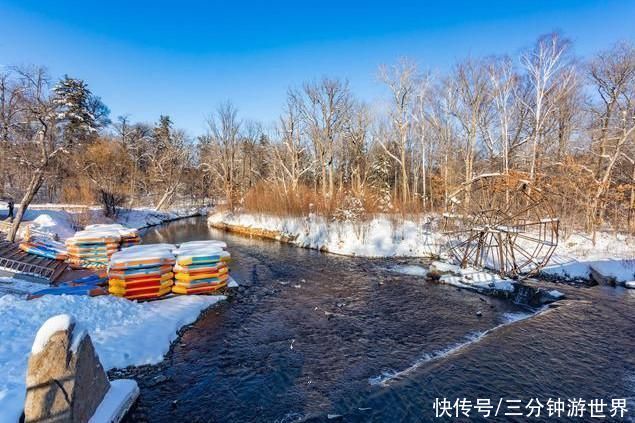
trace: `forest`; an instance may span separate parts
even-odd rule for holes
[[[384,87],[384,98],[370,103],[356,97],[347,80],[332,76],[319,76],[300,85],[289,87],[277,122],[259,122],[243,117],[231,99],[210,103],[205,133],[193,135],[179,128],[168,115],[157,116],[156,122],[136,122],[126,115],[115,117],[87,81],[68,76],[53,78],[44,66],[0,67],[0,198],[12,198],[19,207],[16,222],[31,202],[100,204],[109,217],[123,208],[150,206],[160,211],[176,204],[219,205],[235,211],[299,216],[314,212],[335,220],[361,220],[379,212],[399,215],[442,212],[452,191],[481,173],[521,174],[552,196],[551,206],[566,225],[594,233],[597,229],[635,233],[635,45],[620,41],[589,57],[576,56],[572,42],[559,32],[539,36],[534,44],[508,56],[468,57],[454,64],[448,72],[440,73],[429,64],[403,58],[377,68],[377,83]]]

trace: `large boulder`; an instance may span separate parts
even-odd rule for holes
[[[76,330],[75,323],[72,317],[67,315],[59,315],[51,318],[41,327],[36,336],[29,359],[26,381],[27,390],[24,414],[26,422],[88,422],[99,406],[110,387],[106,374],[97,356],[90,338],[84,331]]]

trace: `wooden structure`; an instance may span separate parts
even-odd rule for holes
[[[550,199],[523,174],[486,174],[474,178],[450,196],[444,216],[444,232],[448,239],[447,245],[451,256],[463,267],[488,268],[506,277],[523,278],[536,274],[546,265],[558,244],[559,222],[549,203]]]
[[[12,243],[2,238],[0,240],[0,269],[40,278],[47,280],[52,283],[56,281],[68,268],[68,265],[62,261],[50,259],[27,253],[21,250],[17,243]]]

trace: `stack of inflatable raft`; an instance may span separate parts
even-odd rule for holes
[[[226,245],[223,241],[208,240],[210,241],[194,241],[181,244],[179,248],[174,251],[176,258],[176,263],[174,267],[175,281],[172,292],[176,294],[193,294],[210,293],[226,286],[229,275],[228,263],[230,259],[230,253],[225,251]]]
[[[44,236],[39,236],[29,235],[19,245],[20,249],[28,253],[55,260],[66,260],[68,257],[68,251],[65,244]]]
[[[163,296],[171,292],[173,281],[173,267],[175,263],[175,258],[172,252],[174,245],[168,244],[153,244],[149,245],[142,245],[126,248],[112,255],[108,270],[108,291],[113,295],[130,299],[151,299]]]
[[[116,231],[106,230],[89,229],[82,231],[76,232],[74,236],[66,240],[66,246],[68,250],[68,255],[67,262],[75,267],[94,268],[106,267],[112,254],[119,250],[120,236]]]
[[[68,251],[68,257],[67,262],[77,267],[100,268],[104,268],[108,265],[111,255],[118,251],[121,246],[128,246],[138,244],[140,240],[138,233],[136,229],[127,228],[119,224],[95,224],[86,226],[85,230],[76,233],[72,238],[67,239],[66,244]]]
[[[120,237],[120,247],[124,248],[140,244],[141,240],[137,230],[132,228],[128,228],[120,224],[93,224],[85,227],[85,230],[92,231],[111,231],[118,234]]]

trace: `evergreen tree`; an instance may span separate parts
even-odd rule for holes
[[[99,97],[93,95],[84,80],[72,78],[67,75],[53,87],[53,101],[57,110],[57,117],[61,124],[62,137],[68,145],[79,144],[93,140],[97,135],[99,129],[111,123],[108,117],[110,112]]]
[[[161,115],[158,121],[153,129],[153,137],[155,141],[157,148],[165,147],[171,144],[173,128],[173,124],[170,117],[167,115]]]

